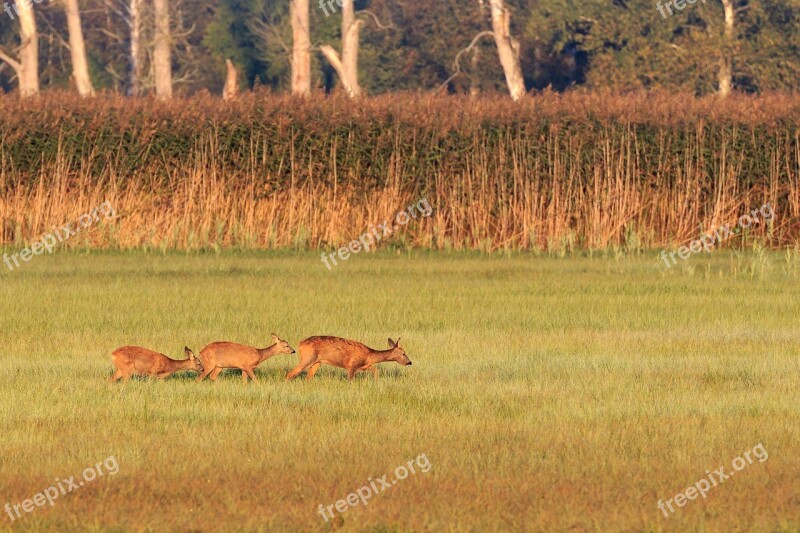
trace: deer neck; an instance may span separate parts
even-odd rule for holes
[[[278,344],[274,344],[266,348],[261,349],[257,349],[260,358],[260,362],[263,362],[268,359],[274,355]]]
[[[173,371],[182,370],[189,370],[193,368],[193,364],[192,366],[191,361],[189,358],[182,360],[172,360],[173,362],[168,366],[172,367],[169,369]]]
[[[367,361],[370,365],[379,363],[389,361],[393,349],[383,350],[376,350],[370,349],[370,352],[367,357]]]

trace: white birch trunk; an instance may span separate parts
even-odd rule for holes
[[[311,94],[311,59],[310,54],[311,44],[309,18],[309,0],[290,0],[290,14],[293,38],[291,85],[292,94],[305,97]]]
[[[130,95],[135,96],[140,96],[142,89],[142,49],[141,45],[142,9],[142,0],[130,0],[129,6],[130,24],[130,65],[131,69],[130,76]]]
[[[68,28],[70,48],[70,52],[74,78],[78,92],[81,96],[85,97],[94,95],[94,90],[90,79],[84,39],[81,24],[78,0],[64,0]]]
[[[235,98],[238,89],[237,80],[237,71],[230,59],[226,59],[226,80],[223,91],[223,100],[230,100]]]
[[[19,17],[21,45],[19,51],[19,58],[15,59],[0,48],[0,59],[12,67],[16,71],[20,94],[22,98],[33,96],[39,93],[38,60],[38,37],[34,15],[31,4],[22,1],[17,4],[16,10]]]
[[[733,0],[722,0],[724,15],[724,32],[722,50],[718,74],[718,93],[720,97],[725,98],[732,92],[733,59],[731,50],[733,45],[735,14],[734,9]]]
[[[500,62],[504,72],[509,93],[514,101],[520,100],[526,93],[524,82],[519,59],[519,43],[510,36],[510,15],[502,0],[489,0],[493,32]]]
[[[344,0],[342,8],[342,61],[346,78],[344,82],[348,92],[351,97],[355,97],[360,96],[362,92],[358,80],[358,58],[361,21],[356,20],[353,0]]]
[[[157,97],[161,99],[169,99],[172,95],[171,45],[169,6],[168,0],[153,0],[155,23],[155,35],[153,55],[155,87]]]

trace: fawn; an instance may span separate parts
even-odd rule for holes
[[[359,342],[331,336],[313,336],[302,341],[299,345],[299,353],[300,361],[299,365],[289,372],[286,379],[291,380],[303,371],[308,370],[306,380],[311,380],[316,372],[322,364],[326,364],[343,368],[348,371],[348,380],[352,380],[357,371],[370,371],[376,380],[378,376],[377,363],[393,361],[405,366],[410,366],[412,362],[398,342],[388,339],[389,350],[374,350]]]
[[[203,372],[198,376],[197,381],[201,381],[210,374],[210,380],[215,381],[222,370],[226,368],[237,368],[242,370],[243,383],[247,384],[248,378],[257,381],[253,369],[272,356],[283,354],[287,355],[294,354],[295,350],[287,342],[272,334],[271,339],[273,344],[267,348],[259,349],[250,346],[229,342],[215,342],[208,345],[201,350],[199,356],[204,368]]]
[[[126,383],[132,375],[146,375],[152,377],[157,377],[162,380],[174,373],[181,370],[192,370],[203,373],[203,367],[192,351],[187,347],[183,348],[188,358],[184,360],[174,360],[163,354],[144,348],[132,346],[126,346],[117,349],[112,354],[112,360],[115,370],[109,381],[115,382],[121,379]]]

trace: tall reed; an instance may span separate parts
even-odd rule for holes
[[[756,227],[729,244],[781,246],[798,242],[800,206],[800,97],[787,96],[737,97],[724,102],[665,94],[620,95],[578,92],[562,95],[543,93],[518,106],[504,100],[400,94],[356,101],[318,95],[306,101],[263,93],[250,93],[231,103],[205,95],[166,103],[104,95],[88,103],[70,94],[48,94],[35,101],[0,96],[0,236],[4,245],[20,245],[108,200],[116,207],[118,219],[69,243],[98,247],[152,247],[186,249],[210,247],[279,248],[328,248],[357,237],[371,224],[382,223],[410,203],[426,197],[435,209],[430,218],[408,225],[392,239],[401,246],[494,251],[528,249],[554,250],[676,246],[769,202],[777,212],[774,225]]]

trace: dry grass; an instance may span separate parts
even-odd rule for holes
[[[535,249],[561,252],[570,250],[675,246],[769,202],[778,212],[774,227],[759,227],[729,244],[792,245],[798,241],[800,206],[800,98],[786,96],[740,97],[725,102],[664,94],[615,95],[598,93],[542,94],[518,108],[503,100],[397,95],[368,99],[358,104],[321,95],[306,102],[256,92],[230,104],[204,95],[167,104],[108,96],[87,105],[71,95],[53,94],[32,102],[3,97],[0,154],[0,217],[3,242],[21,244],[109,199],[121,215],[106,231],[93,231],[82,244],[101,247],[205,248],[209,247],[312,248],[335,246],[352,238],[425,196],[436,209],[431,219],[410,225],[394,239],[398,245],[444,249],[502,250]]]

